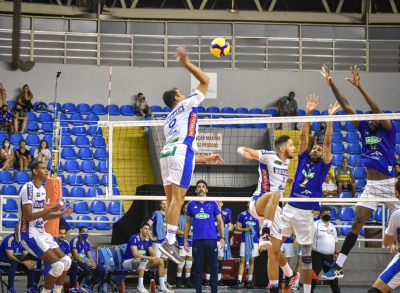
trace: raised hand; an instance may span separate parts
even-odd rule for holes
[[[332,85],[333,81],[332,83],[332,76],[331,78],[330,72],[327,66],[324,64],[322,67],[322,71],[321,73],[324,77],[328,85]]]
[[[338,101],[337,100],[333,106],[332,105],[331,103],[328,110],[328,114],[331,115],[335,115],[336,113],[341,107]]]
[[[354,67],[355,68],[350,67],[350,71],[352,74],[352,78],[346,78],[344,79],[348,81],[352,84],[357,87],[361,86],[360,85],[360,80],[359,69],[356,64]]]
[[[175,58],[183,64],[188,63],[189,61],[188,53],[186,48],[182,46],[181,46],[177,48]]]
[[[318,104],[318,96],[315,96],[315,94],[311,94],[308,99],[307,97],[306,99],[307,103],[306,108],[306,113],[311,114],[312,114],[315,109],[317,108]]]
[[[71,215],[72,211],[72,207],[70,206],[66,208],[63,212],[63,217],[65,217]]]

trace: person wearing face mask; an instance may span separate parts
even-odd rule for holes
[[[2,112],[0,116],[0,120],[1,128],[2,130],[6,130],[8,134],[10,134],[14,133],[13,118],[12,114],[8,111],[8,107],[7,105],[3,105],[2,108]]]
[[[6,139],[3,141],[2,148],[0,154],[0,161],[2,164],[0,169],[0,173],[2,171],[8,171],[9,169],[13,164],[14,158],[14,154],[12,149],[10,145],[10,143],[8,139]]]
[[[313,145],[318,145],[316,144],[322,145],[324,142],[326,130],[326,122],[321,122],[320,125],[320,130],[315,131],[313,138]]]
[[[295,94],[292,90],[289,94],[289,96],[285,96],[279,99],[277,103],[279,112],[279,117],[288,116],[298,116],[298,112],[297,111],[298,107],[297,102],[294,98]],[[296,123],[295,121],[293,130],[299,130],[297,127],[297,121]],[[282,130],[282,123],[280,123],[278,128],[276,129],[278,130]]]
[[[314,241],[312,247],[312,267],[316,275],[318,275],[322,269],[326,272],[330,270],[330,266],[326,265],[325,262],[332,263],[337,258],[338,254],[338,240],[336,227],[330,222],[331,211],[329,206],[323,206],[321,213],[321,219],[314,222]],[[338,283],[338,279],[335,279],[327,282],[329,284],[333,293],[341,293]],[[312,288],[311,292],[314,292],[317,283],[314,279],[312,282]]]
[[[89,236],[88,232],[89,232],[88,228],[82,225],[79,229],[79,235],[74,238],[70,241],[70,246],[74,261],[75,259],[78,263],[80,270],[78,281],[80,284],[85,277],[87,277],[91,272],[94,275],[87,281],[85,285],[81,286],[81,288],[88,293],[93,293],[92,289],[91,287],[99,280],[105,276],[105,270],[103,266],[98,266],[92,257],[91,252],[91,246],[88,240]]]
[[[26,130],[26,129],[28,118],[25,112],[26,111],[23,111],[20,105],[17,105],[12,113],[14,122],[14,129],[15,133],[19,133],[18,132],[21,134],[25,132]]]

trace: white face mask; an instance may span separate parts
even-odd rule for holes
[[[9,143],[4,143],[4,146],[7,147],[9,146]]]

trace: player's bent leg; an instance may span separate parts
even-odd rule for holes
[[[372,285],[371,289],[368,290],[368,293],[387,293],[396,288],[392,288],[381,279],[379,277],[373,285]]]

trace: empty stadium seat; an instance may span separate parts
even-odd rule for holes
[[[73,205],[73,211],[78,214],[89,214],[89,210],[88,203],[85,201],[76,201]]]
[[[375,220],[380,223],[382,222],[383,216],[383,211],[382,207],[378,207],[375,213]],[[387,211],[385,208],[385,213],[387,216]]]
[[[2,144],[4,140],[4,139],[8,139],[8,135],[5,133],[0,133],[0,144]]]
[[[249,113],[248,109],[243,107],[240,107],[235,110],[236,115],[237,114],[247,114]],[[238,127],[241,128],[252,128],[252,124],[238,124]],[[237,118],[249,118],[249,116],[237,116]]]
[[[90,126],[89,126],[88,130],[88,134],[91,136],[103,136],[103,131],[102,133],[101,127],[99,127],[96,125],[92,125]]]
[[[362,227],[359,233],[361,235],[359,236],[364,236],[365,235],[365,231],[364,227]]]
[[[71,129],[68,127],[61,127],[61,134],[65,136],[70,136],[71,134]]]
[[[63,103],[62,109],[66,111],[69,114],[73,114],[77,113],[77,109],[75,104],[71,103],[65,103],[64,105]]]
[[[108,217],[104,216],[96,216],[94,220],[95,222],[94,224],[94,228],[98,230],[111,230],[111,226],[110,223],[99,223],[95,221],[99,221],[109,221]]]
[[[118,189],[119,188],[113,187],[112,191],[113,189],[113,195],[115,196],[120,195],[120,190]]]
[[[353,221],[354,219],[354,212],[353,208],[349,207],[343,207],[345,208],[340,208],[339,212],[339,216],[338,216],[341,221]]]
[[[362,148],[361,150],[361,145],[358,143],[349,143],[347,147],[347,152],[350,154],[361,154]]]
[[[374,222],[374,214],[373,211],[368,219],[367,219],[366,223],[370,223]]]
[[[89,221],[91,221],[91,217],[89,216],[85,216],[85,215],[83,216],[79,216],[75,219],[80,222],[77,222],[76,224],[76,228],[85,227],[89,228],[88,229],[88,230],[92,230],[93,228],[93,224]],[[74,206],[75,208],[75,205]]]
[[[312,131],[317,132],[315,131],[320,131],[320,122],[312,122],[311,127]]]
[[[29,146],[39,146],[40,144],[40,139],[38,135],[30,134],[28,136],[27,134],[26,140],[26,144]]]
[[[349,193],[342,193],[338,195],[338,198],[352,198],[352,195]]]
[[[80,150],[79,148],[78,155],[79,159],[84,160],[91,160],[93,159],[93,155],[91,149],[89,148],[81,148]]]
[[[53,124],[42,124],[41,129],[44,132],[48,133],[52,133],[53,131]]]
[[[16,214],[3,214],[3,216],[2,225],[7,228],[14,228],[15,226],[19,221],[18,215]]]
[[[334,221],[335,221],[337,216],[336,213],[336,208],[331,206],[330,208],[331,212],[331,217],[330,219]]]
[[[108,208],[108,212],[113,215],[119,215],[121,211],[121,202],[117,201],[111,201],[113,202],[109,202]],[[122,204],[122,215],[124,215],[125,214],[124,207]]]
[[[108,168],[108,163],[105,161],[100,161],[98,164],[98,172],[102,173],[106,173]]]
[[[88,190],[87,195],[89,197],[93,197],[102,196],[103,194],[103,193],[102,189],[97,187],[98,188],[94,187],[90,187]]]
[[[320,116],[321,115],[320,111],[316,109],[316,110],[313,111],[312,116]]]
[[[342,165],[342,160],[344,156],[344,154],[334,154],[332,157],[332,165],[334,166],[338,166]]]
[[[41,113],[39,116],[39,122],[46,124],[47,123],[53,123],[53,117],[48,113]]]
[[[361,155],[350,155],[349,158],[349,165],[354,167],[356,164],[359,165],[360,165]]]
[[[84,184],[87,186],[99,186],[100,184],[98,175],[94,173],[90,174],[86,174],[84,178]]]
[[[277,117],[278,115],[278,111],[274,109],[266,109],[265,111],[264,109],[264,114],[268,114],[272,116],[273,117]]]
[[[29,150],[30,154],[32,158],[34,157],[34,153],[37,148],[38,147],[31,147]]]
[[[71,160],[75,160],[76,158],[76,153],[74,149],[75,148],[70,147],[66,147],[62,149],[61,157],[64,159]]]
[[[323,110],[321,113],[321,115],[325,116],[328,115],[328,110]]]
[[[208,107],[206,110],[207,113],[220,113],[220,109],[218,107],[210,106],[212,107]],[[211,115],[210,118],[218,118],[221,116],[219,115],[214,115],[216,116]]]
[[[6,202],[3,205],[3,211],[6,212],[18,212],[18,206],[17,202],[13,199],[7,198],[9,199],[5,199]]]
[[[62,196],[64,197],[68,197],[69,196],[69,192],[67,188],[66,187],[62,187]]]
[[[173,109],[167,106],[166,105],[163,109],[163,112],[166,113],[170,113],[172,110]]]
[[[94,148],[104,148],[106,147],[106,143],[104,138],[102,137],[94,137],[92,141],[92,144]]]
[[[162,109],[162,107],[157,105],[152,105],[154,106],[150,106],[151,112],[154,113],[158,113],[163,112]],[[161,114],[154,114],[152,115],[156,118],[163,117],[163,115]]]
[[[77,147],[82,148],[86,148],[90,147],[90,143],[88,138],[85,136],[78,136],[76,139],[75,143]]]
[[[344,126],[344,130],[347,132],[357,132],[357,128],[353,125],[352,121],[346,121]]]
[[[82,162],[81,167],[82,172],[87,173],[91,173],[96,172],[95,163],[91,160],[87,160]]]
[[[360,137],[358,133],[359,132],[348,132],[346,135],[346,142],[349,143],[359,143],[360,141]]]
[[[343,141],[343,136],[341,132],[333,132],[332,137],[332,143],[342,143]]]
[[[66,172],[73,173],[78,173],[80,172],[79,163],[75,160],[67,160],[64,165],[64,169]]]
[[[112,219],[112,221],[116,222],[120,220],[120,217],[118,216],[114,216]]]
[[[123,105],[122,107],[121,105],[120,112],[122,116],[134,116],[135,112],[134,114],[134,109],[132,105]]]
[[[7,171],[4,171],[0,172],[0,183],[3,184],[12,184],[14,183],[11,172]]]
[[[73,220],[72,216],[66,216],[64,217],[63,217],[71,227],[73,229],[75,227],[75,223],[71,222]]]
[[[69,174],[68,177],[67,181],[69,185],[74,186],[82,186],[83,184],[82,180],[82,176],[81,175],[73,174]]]
[[[61,147],[63,148],[68,147],[72,147],[74,146],[73,141],[71,136],[62,136],[61,139]]]
[[[106,114],[110,113],[108,114],[111,116],[119,116],[120,114],[120,110],[118,105],[114,104],[110,104],[110,106],[107,105],[105,109]]]
[[[67,185],[66,184],[65,177],[63,174],[58,174],[57,177],[61,179],[62,185],[63,186]]]
[[[344,145],[341,143],[333,143],[331,146],[331,150],[332,154],[344,154]]]
[[[84,188],[82,187],[73,187],[71,190],[70,197],[86,197],[86,192]],[[75,208],[74,206],[74,210],[75,212]]]
[[[28,123],[31,122],[38,122],[38,120],[36,114],[32,112],[26,112],[26,114],[28,118]]]
[[[28,122],[27,127],[27,132],[30,134],[38,134],[38,132],[40,128],[37,122]],[[49,124],[42,124],[45,125],[51,125]]]
[[[221,109],[221,113],[231,114],[235,113],[235,110],[231,107],[225,107]],[[236,124],[223,124],[220,126],[227,128],[236,128]],[[231,119],[235,117],[232,115],[225,115],[220,117],[228,119]]]
[[[72,134],[76,136],[86,136],[86,128],[83,126],[74,126],[72,129]]]
[[[364,179],[356,179],[355,181],[356,187],[356,191],[363,191],[365,187],[366,183],[366,180]]]
[[[17,172],[14,179],[16,183],[20,184],[24,184],[30,181],[30,177],[28,173],[26,172]]]
[[[107,214],[106,205],[103,201],[95,200],[96,201],[92,201],[91,206],[91,212],[94,214]]]
[[[50,102],[52,103],[49,103],[49,107],[48,107],[50,112],[54,113],[56,109],[58,111],[56,112],[61,112],[62,108],[60,103],[56,103],[56,105],[54,102]]]
[[[258,108],[252,108],[251,110],[250,108],[249,114],[263,114],[263,113],[262,109]],[[253,124],[253,127],[256,128],[265,128],[268,126],[264,123],[256,123],[258,124]],[[251,116],[251,118],[260,118],[263,116],[258,116],[254,115],[256,116]]]
[[[297,110],[298,116],[305,116],[306,115],[306,111],[301,109],[299,109]]]
[[[76,114],[71,114],[70,118],[69,120],[72,125],[77,126],[83,126],[84,122],[83,116],[79,113],[74,113]]]
[[[95,159],[103,161],[107,159],[107,154],[106,149],[102,148],[103,149],[98,149],[96,150],[94,155],[95,157]]]
[[[7,195],[18,196],[19,194],[19,193],[14,185],[3,185],[1,191],[2,195]]]
[[[337,121],[333,121],[333,131],[340,132],[338,131],[342,131],[342,127],[341,122]]]
[[[198,106],[198,114],[202,113],[206,113],[206,109],[202,106]],[[205,117],[205,115],[198,115],[199,120],[200,119],[204,119]]]
[[[91,112],[94,114],[99,115],[104,115],[106,114],[104,105],[100,104],[93,104],[91,108]]]
[[[102,185],[107,186],[108,184],[108,174],[106,174],[102,176]],[[113,187],[117,187],[117,182],[116,177],[113,173],[112,178],[112,185]]]
[[[91,114],[87,116],[86,119],[85,123],[89,125],[97,125],[97,123],[100,119],[97,114]]]
[[[91,114],[91,112],[90,105],[85,103],[80,103],[82,104],[78,104],[77,108],[77,112],[81,114],[82,115],[87,115]]]
[[[353,170],[353,172],[355,179],[366,179],[367,174],[365,169],[362,167],[354,167]]]
[[[341,110],[337,111],[336,115],[347,115],[347,114],[344,110]]]
[[[22,135],[18,133],[15,133],[10,135],[10,140],[9,138],[10,143],[14,146],[18,146],[21,139],[22,141],[23,137]],[[5,140],[1,141],[1,144],[3,141]]]

